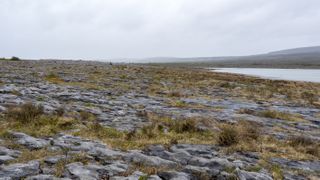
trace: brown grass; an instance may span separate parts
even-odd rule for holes
[[[52,83],[59,84],[66,82],[56,74],[57,73],[51,72],[49,74],[45,76],[45,80]]]
[[[257,114],[258,115],[264,117],[276,119],[291,121],[305,121],[301,115],[297,114],[292,114],[287,112],[283,112],[272,110],[265,110],[267,111],[262,111]]]
[[[228,125],[224,125],[221,129],[221,131],[218,136],[218,144],[222,146],[230,146],[238,143],[239,141],[239,136],[238,138],[239,133],[238,132],[234,127],[235,126]]]
[[[17,121],[20,123],[25,124],[29,123],[33,121],[37,118],[44,114],[42,106],[36,106],[30,103],[28,103],[18,107],[9,108],[6,113],[5,111],[6,117],[6,118],[13,121]]]
[[[213,144],[215,140],[214,132],[210,131],[206,131],[200,130],[196,127],[196,122],[193,120],[173,120],[169,118],[152,115],[151,117],[148,117],[151,122],[150,124],[145,126],[140,129],[130,132],[122,132],[112,128],[104,127],[97,123],[90,123],[87,127],[83,128],[78,132],[74,133],[76,135],[87,137],[87,138],[98,139],[113,147],[123,149],[125,150],[130,149],[142,149],[149,145],[154,144],[158,144],[169,145],[175,143],[207,144]]]
[[[20,106],[16,107],[9,108],[5,113],[6,114],[2,123],[0,129],[4,130],[3,133],[7,130],[12,130],[26,133],[32,136],[40,137],[41,136],[48,136],[55,135],[56,133],[74,128],[77,123],[77,120],[71,117],[58,116],[54,114],[44,114],[42,106],[37,106],[30,104],[25,104]]]

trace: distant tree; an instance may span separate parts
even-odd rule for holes
[[[19,61],[21,59],[19,57],[13,56],[12,56],[10,60],[15,61]]]

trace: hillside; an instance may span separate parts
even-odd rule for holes
[[[182,63],[186,65],[208,66],[225,67],[253,67],[276,68],[305,68],[320,69],[320,46],[316,47],[309,47],[290,49],[272,52],[264,54],[248,56],[219,57],[206,57],[184,58],[176,58],[169,60],[167,57],[165,61],[167,63],[180,64]]]
[[[311,54],[309,53],[315,54],[313,53],[319,54],[320,52],[320,46],[315,46],[311,47],[305,47],[290,49],[278,51],[271,52],[268,54],[272,54],[274,55],[279,54],[277,55],[282,54],[307,54],[305,53]]]

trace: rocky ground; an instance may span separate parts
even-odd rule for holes
[[[0,179],[142,179],[320,179],[320,84],[265,80],[237,75],[210,72],[201,69],[129,64],[117,64],[77,61],[0,61],[0,165]]]

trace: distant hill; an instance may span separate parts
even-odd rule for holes
[[[316,46],[312,47],[307,47],[291,49],[276,51],[264,54],[247,56],[242,56],[220,57],[206,57],[184,58],[170,58],[166,57],[163,61],[161,61],[161,58],[157,58],[157,62],[161,62],[180,65],[182,64],[187,65],[199,66],[226,67],[253,67],[276,68],[307,68],[320,69],[320,46]],[[150,63],[152,59],[144,59],[149,60]]]
[[[279,54],[298,54],[313,53],[320,53],[320,46],[314,46],[312,47],[307,47],[297,48],[284,50],[272,52],[268,53],[270,54],[276,55]]]

